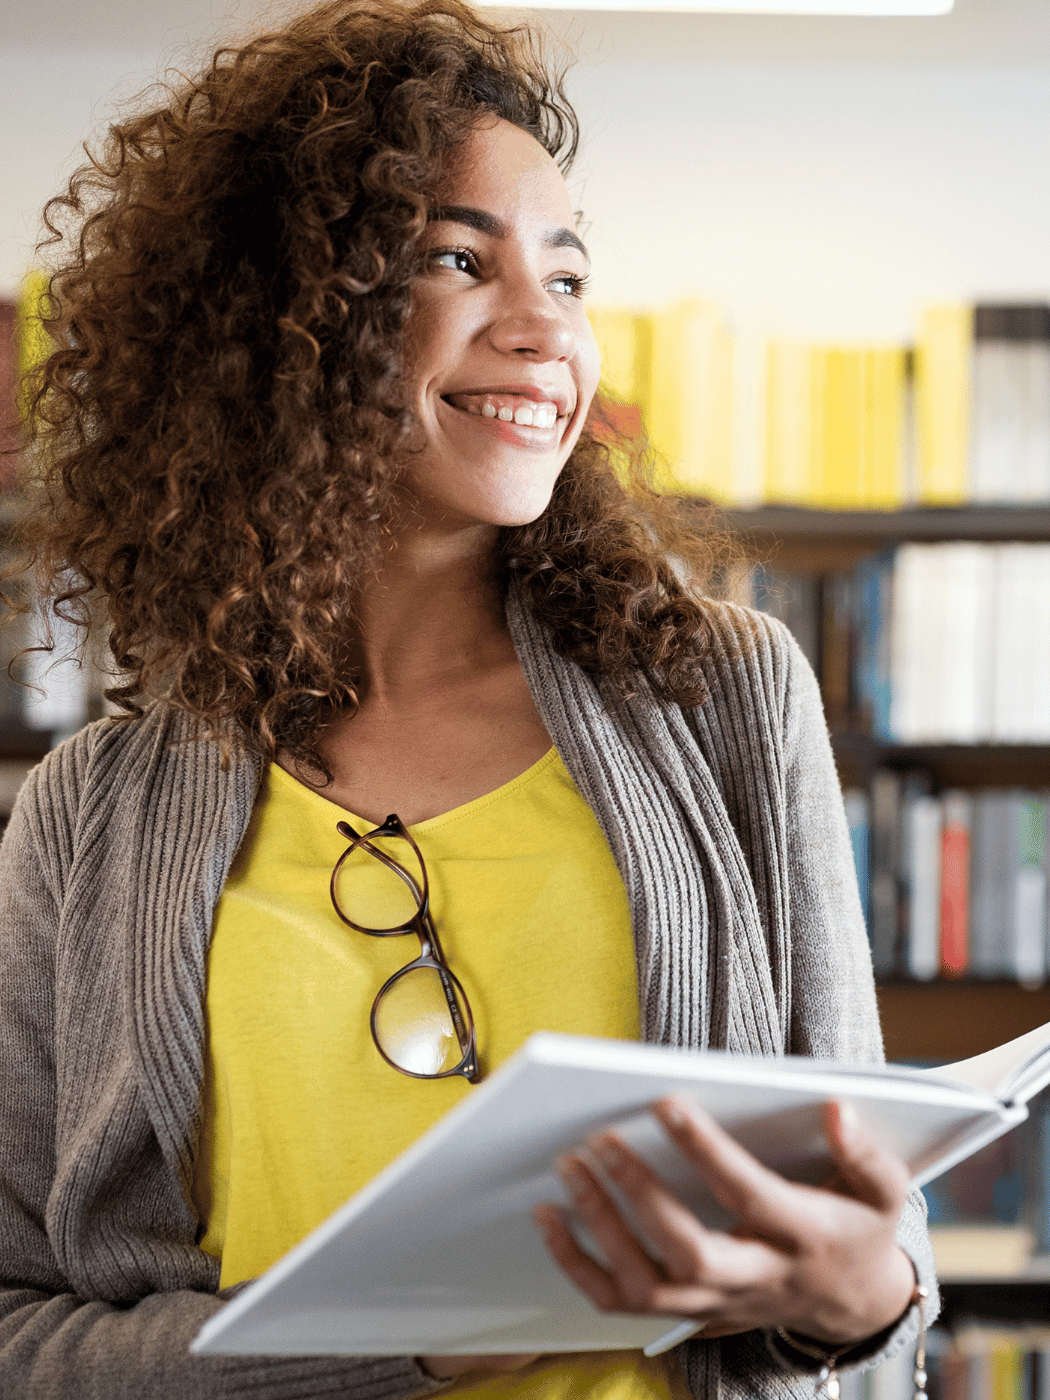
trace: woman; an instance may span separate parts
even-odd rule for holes
[[[41,376],[34,411],[47,491],[29,539],[63,609],[105,607],[126,718],[94,724],[52,753],[25,784],[2,848],[0,1376],[4,1396],[413,1396],[445,1384],[454,1395],[662,1397],[807,1394],[823,1361],[877,1359],[916,1335],[915,1281],[933,1287],[919,1200],[905,1201],[905,1169],[833,1108],[827,1126],[840,1177],[827,1191],[796,1187],[763,1170],[688,1105],[661,1104],[662,1121],[740,1220],[733,1237],[705,1232],[609,1134],[594,1143],[661,1248],[658,1267],[577,1156],[562,1163],[567,1189],[606,1249],[607,1270],[581,1254],[556,1210],[537,1213],[554,1259],[599,1307],[694,1317],[705,1333],[670,1356],[191,1359],[187,1345],[230,1288],[260,1272],[462,1096],[537,1027],[689,1045],[873,1059],[881,1054],[871,977],[840,802],[812,674],[782,628],[699,595],[703,550],[613,457],[595,424],[598,358],[580,298],[587,266],[562,174],[576,146],[572,111],[522,39],[483,22],[455,0],[336,0],[217,61],[163,107],[123,126],[49,213],[80,231],[55,283],[55,351]],[[400,1044],[373,998],[411,958],[402,939],[363,936],[390,925],[355,902],[370,876],[328,880],[347,848],[351,875],[415,837],[429,880],[434,933],[461,991],[460,1031],[428,1062]]]

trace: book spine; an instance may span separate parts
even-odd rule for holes
[[[930,728],[935,723],[936,707],[933,694],[940,646],[938,633],[941,610],[938,599],[931,596],[936,581],[935,559],[928,546],[907,543],[898,549],[894,563],[890,628],[890,732],[896,741],[904,743],[921,742],[931,737]]]
[[[992,724],[992,739],[998,742],[1024,742],[1031,716],[1030,689],[1030,672],[1027,662],[1028,619],[1031,605],[1028,550],[1024,544],[1005,544],[996,547],[996,563]]]
[[[973,313],[968,306],[942,306],[929,309],[924,316],[916,356],[916,395],[920,501],[931,504],[961,504],[969,495],[968,451]]]
[[[1031,705],[1029,739],[1035,743],[1050,743],[1050,544],[1029,545],[1032,576],[1032,610],[1028,631],[1028,662],[1031,673]]]
[[[903,806],[903,823],[904,863],[907,917],[906,962],[908,974],[918,980],[931,981],[940,972],[940,917],[941,895],[940,867],[942,838],[942,809],[939,799],[920,792],[907,792]]]
[[[713,305],[695,299],[680,304],[679,313],[684,358],[677,371],[683,387],[677,402],[679,454],[675,475],[685,493],[725,501],[732,498],[734,469],[733,414],[733,340],[723,315]]]
[[[827,722],[832,730],[844,730],[849,726],[855,706],[851,680],[853,672],[853,623],[855,578],[845,571],[824,575],[820,588],[821,604],[820,608],[821,626],[820,668],[821,688]]]
[[[810,484],[812,368],[808,347],[776,342],[768,347],[766,377],[766,496],[769,500],[798,504],[805,503],[809,497]]]
[[[944,794],[941,855],[940,963],[942,975],[952,978],[963,976],[968,966],[971,803],[968,793],[953,790]]]
[[[888,770],[880,770],[874,774],[871,785],[871,873],[869,894],[871,914],[870,928],[873,964],[876,976],[884,978],[893,975],[899,968],[899,939],[900,900],[898,883],[899,833],[901,794],[901,780],[898,774]]]
[[[865,419],[863,503],[872,508],[898,508],[905,502],[907,488],[907,440],[906,421],[909,391],[906,374],[906,357],[904,349],[879,347],[865,351]]]
[[[1039,986],[1045,979],[1047,968],[1047,944],[1046,803],[1038,797],[1017,796],[1012,799],[1016,859],[1013,886],[1013,974],[1021,983]]]
[[[974,801],[971,858],[971,931],[970,966],[974,975],[981,977],[1010,976],[1010,932],[1012,924],[1012,840],[1010,796],[1002,791],[989,789],[978,793]]]

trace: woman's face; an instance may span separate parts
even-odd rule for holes
[[[421,429],[422,451],[411,460],[409,487],[427,520],[502,526],[524,524],[543,514],[559,473],[578,438],[599,379],[599,353],[580,297],[589,262],[578,238],[567,187],[554,161],[532,136],[500,119],[474,130],[437,192],[423,242],[425,266],[415,285],[406,343],[411,402]]]

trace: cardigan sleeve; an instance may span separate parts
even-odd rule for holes
[[[68,870],[77,828],[76,796],[87,742],[80,738],[52,755],[26,781],[0,848],[0,1393],[8,1400],[61,1396],[66,1400],[166,1400],[218,1400],[245,1395],[255,1400],[294,1400],[337,1395],[348,1400],[401,1400],[441,1388],[410,1358],[195,1358],[187,1350],[199,1327],[222,1306],[223,1298],[207,1291],[164,1286],[135,1300],[114,1302],[71,1286],[56,1243],[63,1229],[52,1200],[60,1110],[55,1045],[55,966],[62,929],[63,872]],[[120,1200],[109,1199],[105,1213],[118,1223],[106,1245],[120,1259]],[[88,1020],[79,1030],[84,1056],[93,1055],[92,1026]],[[128,1175],[144,1170],[143,1161],[129,1160]],[[157,1240],[157,1258],[163,1260],[165,1241]],[[120,1181],[111,1184],[110,1193],[120,1193]]]
[[[784,745],[792,966],[792,985],[789,1053],[855,1062],[882,1062],[884,1057],[871,961],[842,798],[816,678],[793,637],[784,630],[788,667],[784,692]],[[918,1283],[928,1288],[927,1323],[937,1315],[939,1300],[923,1195],[917,1189],[908,1196],[897,1233],[898,1242],[912,1261]],[[897,1327],[846,1357],[843,1364],[877,1365],[913,1343],[918,1333],[918,1309],[914,1306]]]

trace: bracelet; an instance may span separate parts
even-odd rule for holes
[[[822,1363],[816,1379],[816,1394],[819,1400],[822,1391],[827,1400],[840,1400],[840,1381],[837,1369],[839,1359],[859,1344],[853,1343],[833,1351],[822,1350],[811,1345],[809,1341],[800,1339],[781,1325],[775,1329],[778,1336],[793,1349]],[[909,1306],[917,1304],[919,1312],[919,1332],[916,1344],[915,1363],[913,1374],[914,1390],[913,1400],[928,1400],[925,1388],[927,1382],[926,1359],[926,1329],[925,1306],[929,1292],[924,1286],[917,1286],[909,1302]]]

